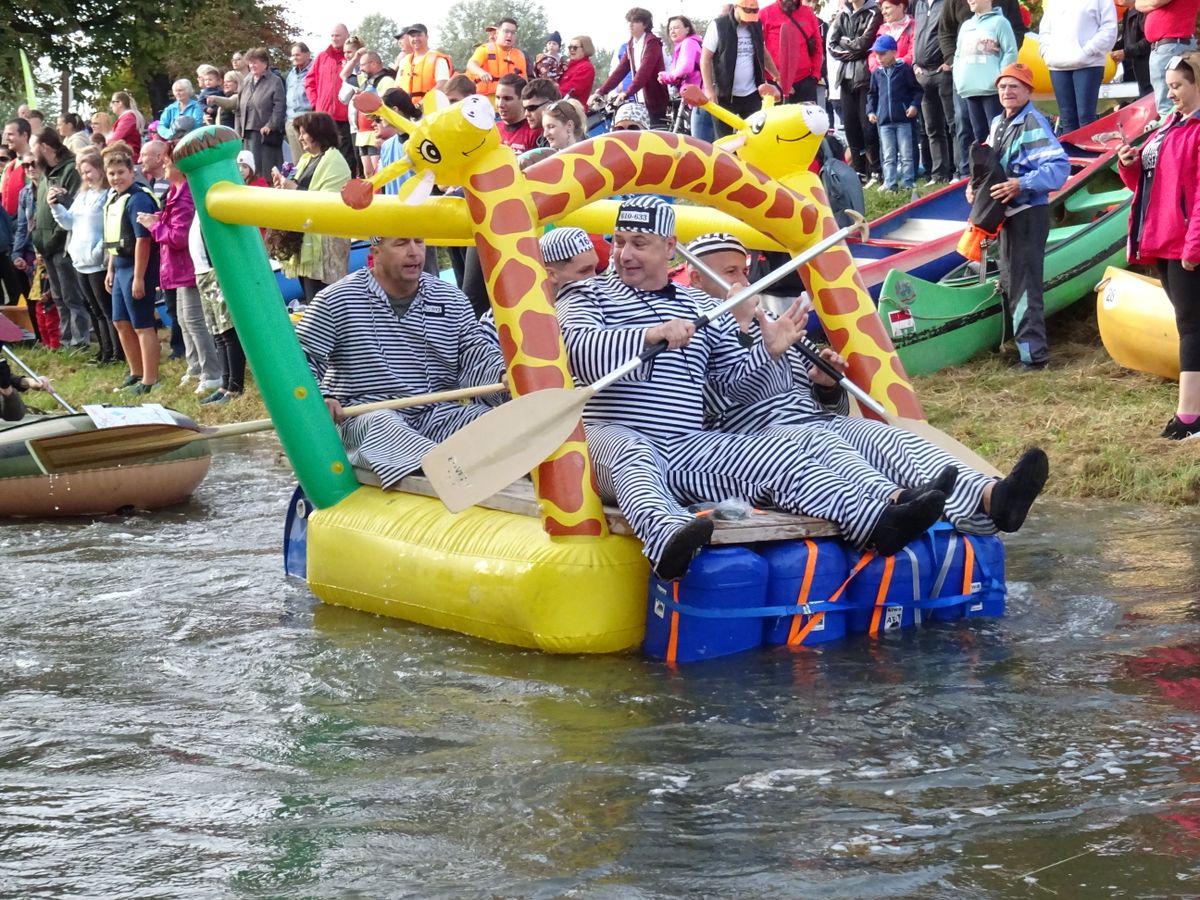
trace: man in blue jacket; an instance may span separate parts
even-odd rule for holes
[[[1070,163],[1050,124],[1032,105],[1033,72],[1022,63],[1008,65],[995,81],[1004,113],[992,121],[988,144],[995,153],[1002,169],[1010,176],[990,189],[992,198],[1007,205],[1000,237],[1001,286],[1006,314],[1011,321],[1019,358],[1014,367],[1026,372],[1044,369],[1049,361],[1043,309],[1044,260],[1049,229],[1048,194],[1062,188],[1070,174]],[[972,191],[968,187],[968,201],[974,202]]]

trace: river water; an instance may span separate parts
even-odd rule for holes
[[[323,605],[282,575],[281,527],[293,483],[271,438],[228,440],[215,450],[213,472],[185,508],[127,517],[0,526],[0,895],[6,897],[876,897],[1183,896],[1200,894],[1200,514],[1081,503],[1044,503],[1009,547],[1010,615],[831,645],[817,651],[755,653],[674,670],[635,656],[561,658],[526,652]]]

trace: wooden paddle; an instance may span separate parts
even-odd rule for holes
[[[865,406],[889,424],[915,434],[942,448],[968,466],[986,474],[1001,478],[1001,473],[986,460],[957,440],[926,422],[893,414],[869,394],[820,356],[819,351],[806,337],[802,337],[794,346],[809,361],[856,398],[861,405]],[[678,247],[680,254],[691,264],[725,290],[730,289],[730,285],[713,269],[684,247]]]
[[[26,445],[31,455],[47,475],[131,463],[168,452],[192,442],[272,430],[274,424],[270,418],[207,428],[193,428],[188,426],[164,424],[145,424],[120,426],[51,437],[26,440]],[[385,409],[399,409],[496,394],[508,389],[503,383],[432,393],[347,407],[343,411],[346,416],[354,416]]]
[[[545,389],[524,394],[478,418],[429,451],[422,459],[422,470],[447,508],[455,513],[487,499],[533,469],[561,446],[577,425],[585,404],[597,393],[668,349],[666,341],[647,349],[591,385],[580,389]],[[866,220],[854,213],[854,223],[823,240],[693,322],[699,329],[750,297],[757,294],[855,232],[867,235]]]
[[[31,378],[40,382],[40,377],[27,365],[19,357],[16,353],[6,346],[2,346],[3,352],[11,359]],[[56,392],[50,389],[49,393],[68,413],[75,414],[77,411]],[[0,320],[7,322],[7,319],[0,318]],[[4,340],[3,335],[0,335],[0,340]]]

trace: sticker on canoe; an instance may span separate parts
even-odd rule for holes
[[[907,332],[914,331],[916,327],[912,313],[908,310],[892,310],[888,315],[892,336],[898,336]]]
[[[1117,306],[1119,302],[1119,293],[1115,284],[1109,283],[1105,289],[1103,297],[1103,304],[1106,309],[1111,309]]]

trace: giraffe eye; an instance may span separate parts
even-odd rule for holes
[[[750,119],[748,123],[751,133],[756,135],[761,133],[766,123],[766,118],[765,114],[760,112],[756,114]]]
[[[418,148],[418,152],[423,159],[432,164],[438,164],[441,160],[441,154],[436,145],[431,141],[427,139],[422,141]]]

